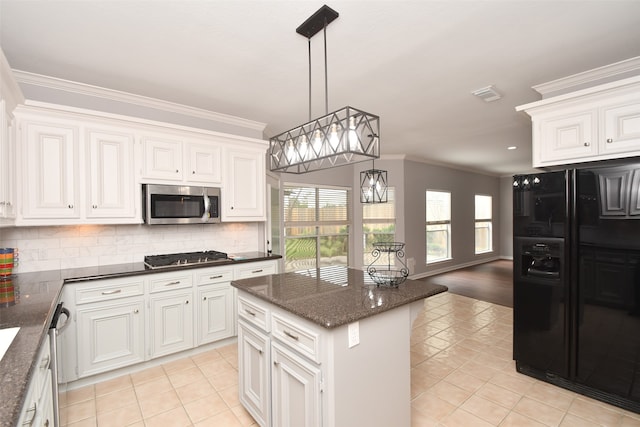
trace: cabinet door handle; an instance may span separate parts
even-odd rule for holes
[[[104,291],[103,290],[102,295],[111,295],[121,293],[122,291],[121,289],[117,289],[115,290],[108,291]]]
[[[214,279],[221,278],[224,276],[222,275],[219,275],[215,276],[210,276],[209,278],[210,280]]]
[[[295,335],[294,335],[288,331],[284,330],[283,333],[287,336],[297,341],[299,340],[299,337]]]
[[[42,369],[46,368],[49,364],[50,360],[50,355],[47,355],[47,356],[42,362],[40,365],[41,370]]]
[[[605,141],[608,143],[613,143],[613,139],[611,138],[609,138]]]
[[[170,286],[177,285],[181,283],[181,281],[174,281],[172,282],[167,283],[163,286]]]
[[[259,273],[263,272],[263,269],[258,269],[260,270],[255,270],[251,272],[252,274]]]
[[[36,415],[37,405],[35,401],[32,406],[26,411],[27,415],[29,413],[33,413],[33,414],[27,423],[27,421],[26,420],[23,424],[23,425],[32,426],[36,417]]]
[[[590,142],[584,142],[584,146],[586,147],[590,146]]]
[[[256,313],[251,311],[252,310],[246,309],[245,308],[245,312],[250,315],[255,317],[256,315]]]

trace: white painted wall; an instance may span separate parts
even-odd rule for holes
[[[0,229],[0,247],[13,247],[19,249],[19,263],[14,269],[14,273],[19,273],[138,262],[142,262],[145,255],[208,250],[216,250],[229,253],[258,251],[262,235],[257,223],[225,223],[221,224],[207,224],[155,226],[137,225],[97,225],[42,227],[15,227]]]

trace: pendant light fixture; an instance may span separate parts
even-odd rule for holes
[[[309,122],[303,124],[271,138],[269,150],[271,171],[277,171],[299,174],[379,158],[379,117],[349,106],[330,113],[328,111],[327,49],[326,36],[326,27],[340,15],[328,6],[324,5],[295,30],[308,39],[309,53]],[[324,34],[325,88],[325,115],[314,120],[311,119],[311,38],[322,29]]]
[[[360,172],[360,199],[361,203],[366,203],[370,204],[377,203],[388,203],[387,171],[375,169],[375,163],[371,169]]]

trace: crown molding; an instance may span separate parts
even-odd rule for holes
[[[544,97],[548,95],[591,84],[596,84],[600,83],[604,80],[625,78],[633,74],[640,74],[640,56],[618,62],[562,78],[533,86],[531,87]]]
[[[24,97],[21,90],[14,77],[8,62],[2,50],[0,48],[0,92],[2,95],[2,99],[6,100],[8,111],[12,111],[18,105],[24,102]]]
[[[12,70],[15,79],[18,83],[32,85],[102,99],[126,103],[148,108],[204,119],[264,132],[267,124],[242,118],[171,102],[129,93],[76,82],[66,80],[18,70]]]

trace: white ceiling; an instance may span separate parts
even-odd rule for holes
[[[326,2],[341,15],[328,28],[329,112],[347,105],[381,116],[381,153],[406,155],[503,176],[531,168],[530,121],[525,114],[516,112],[513,107],[540,99],[531,86],[640,55],[640,0],[564,1],[344,1]],[[134,93],[267,123],[266,136],[273,136],[308,120],[308,64],[307,39],[294,30],[324,3],[320,1],[218,1],[214,0],[150,1],[51,1],[0,0],[0,45],[13,69]],[[312,38],[313,116],[324,115],[324,72],[322,32]],[[486,103],[472,96],[470,91],[492,84],[505,95],[500,101]],[[514,144],[518,150],[505,149]]]

